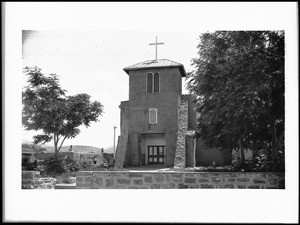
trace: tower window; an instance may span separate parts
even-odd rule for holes
[[[148,73],[147,76],[147,93],[152,93],[153,87],[153,81],[152,83],[153,78],[153,74],[152,73]]]
[[[149,124],[156,124],[157,122],[157,109],[156,108],[152,108],[150,109],[149,110]]]
[[[158,93],[159,91],[159,73],[155,72],[157,73],[154,73],[154,93]]]
[[[159,78],[159,73],[157,72],[153,73],[155,74],[151,73],[148,73],[147,76],[147,93],[158,93],[160,88],[159,85],[160,85]]]

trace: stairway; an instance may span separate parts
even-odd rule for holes
[[[186,135],[188,127],[188,101],[186,100],[181,100],[181,103],[179,108],[178,123],[177,141],[176,146],[175,154],[174,167],[178,167],[183,168],[186,166]]]
[[[115,159],[115,163],[114,168],[117,169],[121,169],[123,168],[126,154],[128,139],[128,134],[124,135],[119,136],[118,141],[116,153]]]

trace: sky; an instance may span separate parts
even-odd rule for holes
[[[114,141],[114,131],[113,127],[117,125],[116,134],[116,143],[117,137],[120,133],[120,111],[119,106],[121,101],[128,100],[129,90],[129,77],[122,69],[126,67],[146,60],[155,59],[155,47],[148,44],[155,42],[156,35],[159,42],[165,43],[158,46],[158,59],[169,59],[183,64],[187,72],[191,71],[195,68],[191,65],[191,60],[197,56],[197,46],[201,32],[178,32],[114,31],[66,31],[24,30],[22,33],[22,66],[36,66],[42,69],[44,74],[56,73],[59,77],[61,86],[68,91],[67,95],[74,95],[80,93],[86,93],[90,95],[92,100],[100,101],[104,106],[104,114],[99,117],[99,122],[92,122],[90,127],[80,126],[81,133],[73,139],[66,139],[63,145],[87,145],[101,148],[104,147],[112,146]],[[23,129],[22,136],[23,140],[32,141],[32,136],[42,132],[30,131]],[[183,93],[187,95],[188,91],[185,87],[186,82],[183,82]],[[28,78],[23,73],[23,82],[25,87]]]

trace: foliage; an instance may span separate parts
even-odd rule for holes
[[[205,33],[200,36],[199,53],[199,57],[193,60],[193,64],[197,69],[189,75],[189,80],[188,87],[191,93],[196,96],[196,109],[200,116],[197,118],[197,127],[196,136],[204,141],[207,145],[230,149],[238,148],[241,153],[241,166],[245,168],[246,164],[242,149],[251,148],[256,154],[256,150],[267,145],[272,145],[271,152],[268,157],[273,161],[274,166],[278,160],[278,153],[284,145],[280,145],[279,141],[280,137],[284,139],[284,32],[278,31],[241,31],[237,32],[231,31],[219,31],[211,33]]]
[[[44,172],[48,175],[55,175],[53,176],[60,175],[66,173],[70,173],[75,172],[79,170],[79,166],[77,162],[67,156],[65,157],[59,154],[55,154],[46,158],[42,163],[42,164],[44,168]]]
[[[27,159],[22,159],[22,170],[33,171],[39,171],[39,170],[38,166],[37,161],[31,162]]]
[[[61,88],[57,74],[51,74],[47,76],[42,73],[40,68],[36,67],[30,68],[25,66],[24,72],[28,77],[28,85],[22,93],[22,101],[23,105],[22,116],[22,123],[26,130],[40,130],[44,133],[34,137],[34,144],[41,143],[43,144],[53,140],[55,151],[57,154],[66,138],[75,138],[81,131],[77,128],[81,125],[89,127],[91,122],[96,122],[98,117],[103,114],[103,106],[99,101],[90,102],[90,96],[86,94],[79,94],[72,96],[66,96],[66,90]]]

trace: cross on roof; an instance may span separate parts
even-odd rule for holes
[[[156,42],[154,43],[149,43],[149,45],[155,45],[156,49],[155,54],[155,58],[156,56],[155,60],[157,60],[157,45],[161,45],[165,43],[162,42],[158,43],[157,40],[157,35],[156,38]]]

